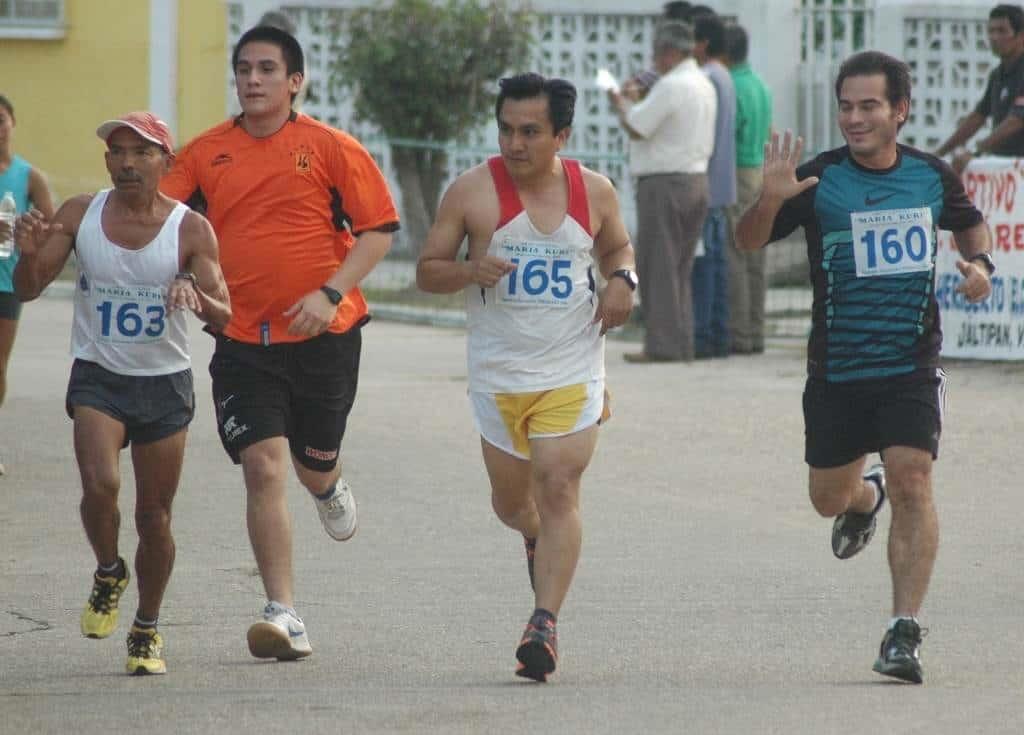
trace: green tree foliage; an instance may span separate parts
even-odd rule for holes
[[[413,250],[419,248],[436,211],[447,162],[443,144],[464,139],[471,130],[492,117],[497,79],[510,70],[527,71],[532,43],[530,17],[526,10],[514,8],[505,0],[494,0],[482,3],[477,0],[395,0],[389,6],[354,10],[349,18],[344,53],[333,70],[341,82],[353,90],[356,117],[376,124],[392,140],[391,153],[402,192],[403,228]],[[426,141],[435,145],[410,146],[408,140]]]

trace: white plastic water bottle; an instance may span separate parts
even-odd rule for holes
[[[7,237],[0,238],[0,259],[11,258],[14,248],[14,222],[17,215],[17,208],[13,193],[8,190],[0,201],[0,221],[4,222],[7,226],[9,231]]]

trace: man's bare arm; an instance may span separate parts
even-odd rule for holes
[[[231,319],[230,297],[219,263],[219,247],[213,228],[204,217],[189,210],[182,225],[182,243],[183,247],[182,270],[192,274],[196,280],[194,286],[177,278],[168,290],[168,306],[183,305],[190,309],[215,332],[221,332]],[[195,301],[189,300],[189,291],[194,291]]]
[[[992,131],[990,135],[978,143],[975,150],[975,154],[978,155],[989,153],[996,149],[1003,143],[1020,133],[1024,128],[1024,119],[1015,115],[1009,115]]]
[[[21,254],[13,275],[14,291],[21,302],[33,301],[56,277],[64,266],[72,249],[77,230],[93,195],[80,195],[65,202],[50,221],[38,210],[34,209],[19,216],[15,225],[15,242]]]
[[[983,253],[991,253],[992,249],[990,232],[986,222],[981,222],[976,225],[965,230],[953,233],[957,247],[964,260],[970,261],[974,257]]]
[[[606,279],[614,272],[623,268],[635,269],[635,253],[622,217],[617,192],[606,178],[595,174],[591,174],[594,178],[593,186],[587,188],[600,214],[600,229],[595,233],[594,251],[600,271]]]
[[[951,136],[935,151],[935,155],[939,156],[943,156],[964,144],[984,125],[985,117],[976,112],[971,112],[960,124]]]
[[[628,113],[632,102],[622,94],[609,89],[607,95],[622,127],[630,139],[635,140],[641,140],[646,138],[628,123]]]
[[[32,168],[29,175],[29,181],[28,192],[32,207],[40,211],[46,219],[53,220],[56,208],[54,204],[52,193],[45,178],[41,172],[34,168]]]
[[[429,232],[418,259],[416,275],[417,285],[420,289],[429,293],[454,293],[473,283],[489,288],[494,286],[501,277],[514,270],[514,265],[503,259],[488,255],[477,259],[461,261],[456,260],[460,246],[468,234],[465,219],[465,203],[472,191],[474,173],[467,173],[456,179],[445,194],[439,207],[436,219]]]
[[[607,282],[599,296],[594,321],[601,324],[600,334],[627,322],[633,306],[633,289],[625,279],[612,276],[615,272],[622,269],[635,270],[635,254],[622,218],[617,193],[607,178],[587,171],[589,181],[588,192],[598,211],[600,219],[599,228],[594,237],[594,252],[601,272]]]

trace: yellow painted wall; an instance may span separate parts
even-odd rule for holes
[[[65,0],[66,36],[60,40],[3,40],[0,44],[0,68],[5,72],[0,82],[0,93],[11,99],[17,116],[13,150],[45,173],[58,199],[110,185],[103,161],[104,144],[95,136],[95,127],[102,121],[133,110],[145,109],[149,103],[149,0]],[[226,117],[227,32],[225,4],[219,0],[179,0],[178,118],[177,137],[179,145]]]
[[[227,41],[227,15],[224,3],[219,0],[179,0],[178,122],[177,131],[177,144],[182,145],[199,133],[224,120],[227,116],[226,87],[229,69],[229,51]]]
[[[148,99],[148,2],[133,0],[65,0],[66,37],[58,41],[5,40],[0,46],[0,69],[17,71],[4,74],[0,85],[15,107],[17,121],[14,150],[46,174],[59,199],[100,187],[109,182],[102,160],[103,146],[94,133],[97,125],[107,118],[146,106]]]

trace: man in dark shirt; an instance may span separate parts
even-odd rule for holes
[[[897,142],[897,134],[909,115],[911,94],[910,71],[904,62],[869,50],[850,57],[841,65],[836,84],[839,127],[848,144],[799,165],[803,142],[774,134],[765,149],[762,187],[757,201],[742,217],[736,227],[736,246],[751,250],[785,237],[801,225],[805,230],[814,296],[808,354],[808,377],[803,397],[805,424],[805,459],[809,467],[809,495],[814,508],[824,517],[833,517],[832,552],[840,559],[849,559],[869,544],[884,504],[891,508],[888,557],[893,589],[893,614],[873,670],[917,684],[923,680],[919,651],[923,632],[916,618],[924,602],[938,547],[938,522],[933,500],[932,469],[942,428],[946,378],[938,362],[942,336],[934,289],[937,228],[951,230],[962,258],[956,265],[964,279],[956,288],[972,304],[989,297],[993,270],[989,230],[980,212],[968,198],[961,180],[942,160]],[[879,452],[882,462],[863,472],[868,454]]]
[[[990,74],[985,92],[975,109],[960,124],[956,130],[934,153],[938,156],[943,156],[965,144],[984,124],[986,119],[991,117],[993,128],[990,134],[979,142],[972,151],[960,150],[953,158],[953,168],[961,173],[972,157],[980,155],[1024,156],[1024,10],[1019,5],[1001,4],[991,10],[988,23],[988,34],[991,49],[1000,59],[1000,63]]]

